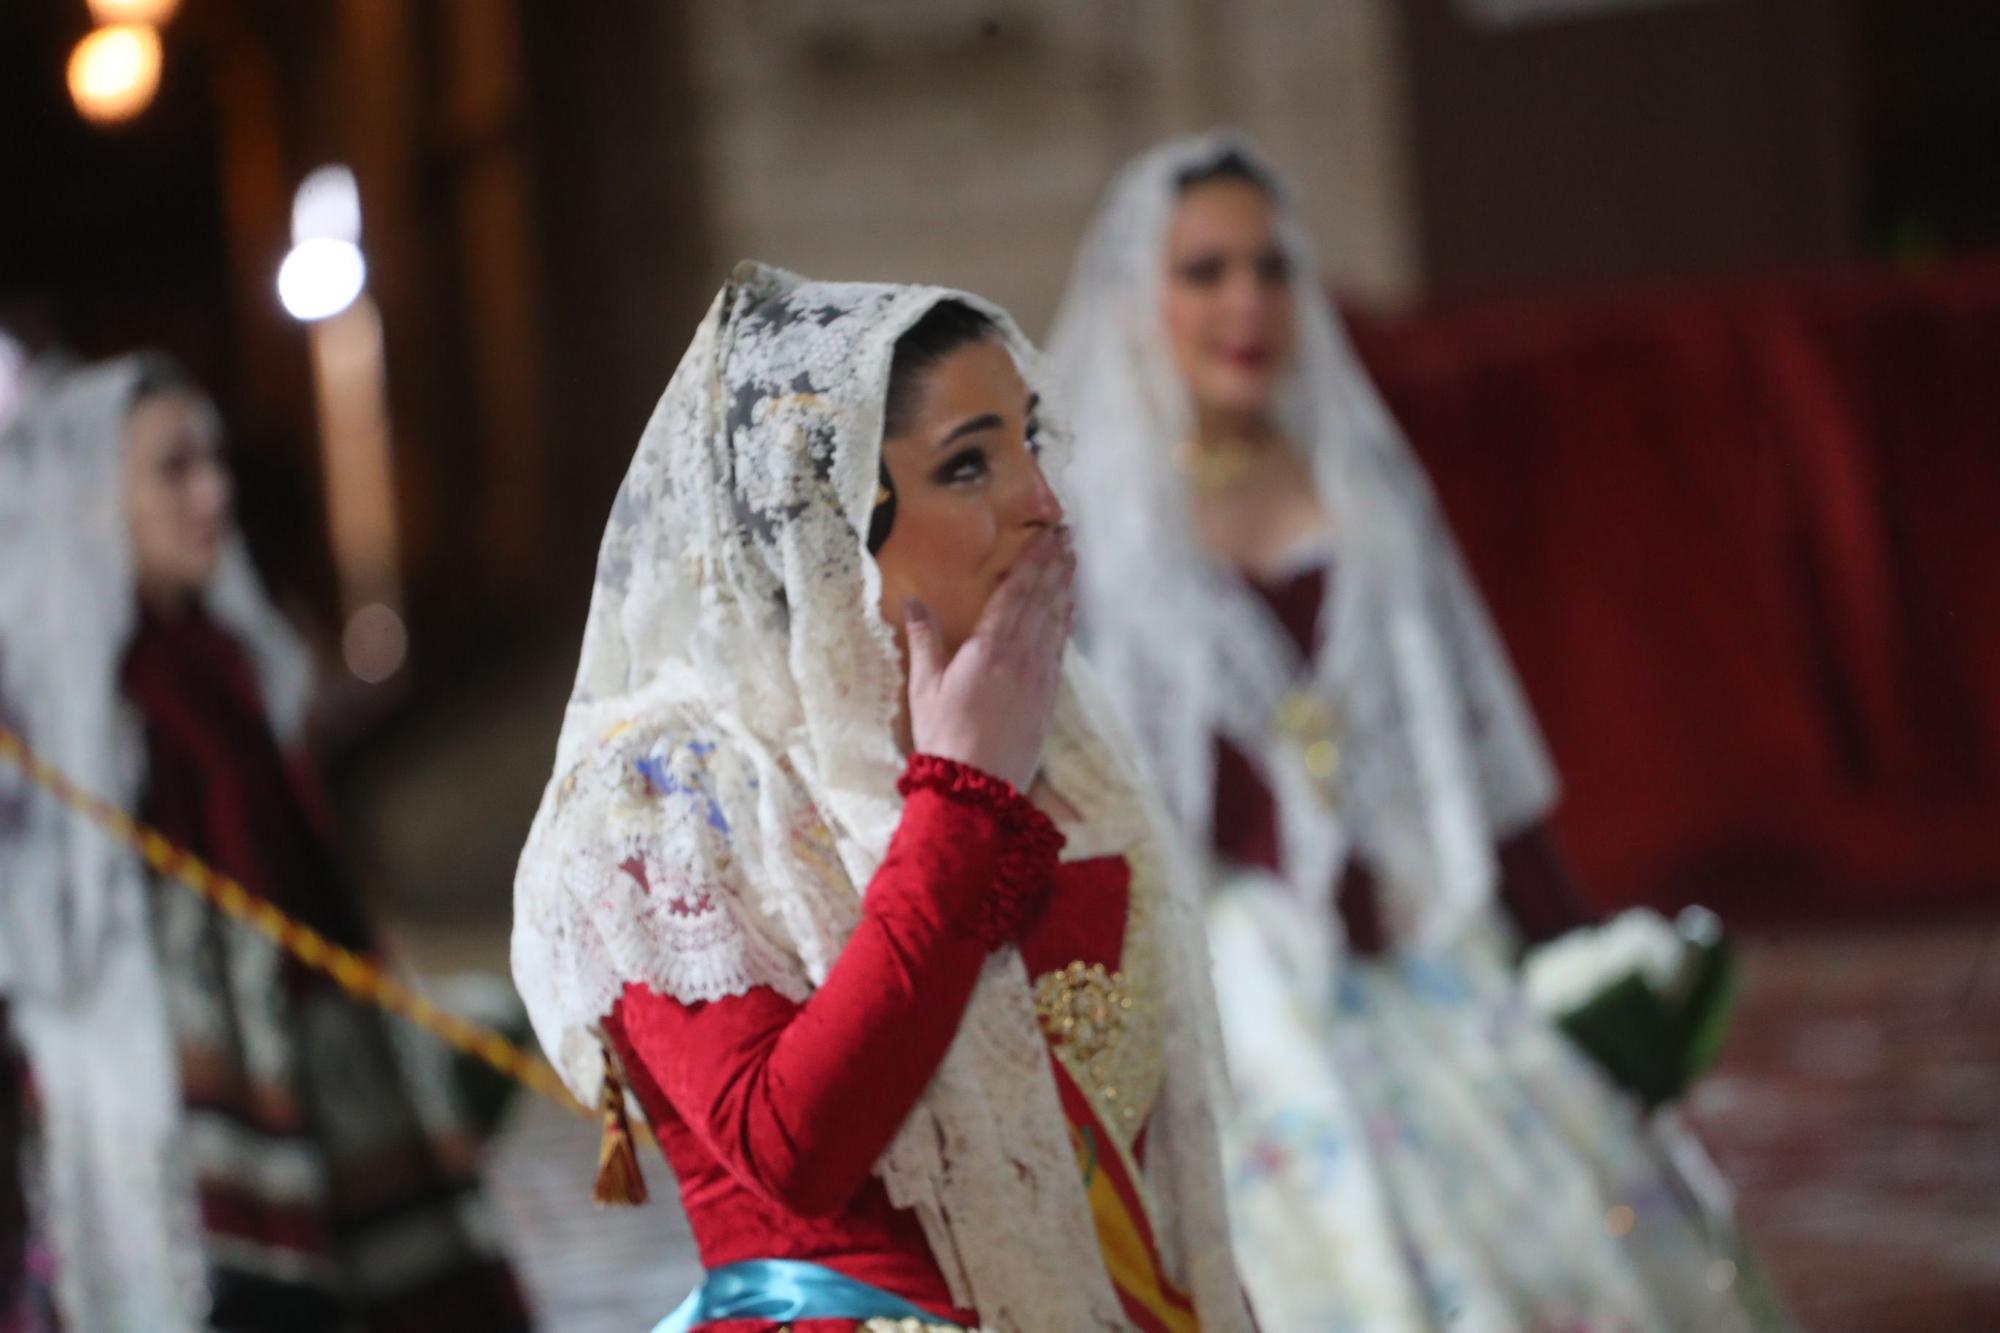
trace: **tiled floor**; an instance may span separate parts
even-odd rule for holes
[[[1931,926],[1765,934],[1746,942],[1746,988],[1723,1066],[1698,1092],[1692,1111],[1737,1192],[1745,1224],[1802,1327],[1815,1333],[1981,1333],[2000,1329],[2000,940],[2000,926]],[[497,1145],[491,1185],[544,1326],[556,1333],[641,1333],[676,1303],[692,1282],[696,1262],[666,1174],[656,1157],[647,1166],[656,1201],[645,1209],[600,1211],[588,1199],[597,1139],[594,1124],[550,1106],[523,1104]],[[494,943],[461,933],[427,942],[419,931],[411,951],[416,962],[458,966],[501,957]]]
[[[2000,1329],[2000,938],[2000,927],[1967,925],[1818,932],[1758,944],[1749,952],[1747,986],[1722,1069],[1697,1092],[1694,1109],[1708,1143],[1735,1185],[1744,1222],[1801,1325],[1818,1333],[1983,1333]]]
[[[551,1333],[645,1333],[679,1303],[699,1276],[700,1266],[669,1175],[656,1154],[643,1163],[652,1201],[640,1208],[599,1208],[590,1199],[598,1144],[596,1123],[540,1099],[525,1099],[515,1109],[497,1147],[489,1178],[490,1197],[514,1240],[513,1258],[543,1327]]]

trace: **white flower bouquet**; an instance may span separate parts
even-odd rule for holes
[[[1617,1082],[1651,1108],[1673,1101],[1714,1064],[1726,1032],[1737,983],[1733,955],[1718,918],[1706,909],[1690,906],[1671,923],[1647,908],[1626,912],[1600,925],[1574,931],[1531,951],[1523,966],[1523,984],[1530,1005],[1558,1026]]]

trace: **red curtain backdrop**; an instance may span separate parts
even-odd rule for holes
[[[1598,906],[1703,901],[1747,916],[1782,917],[1991,905],[2000,889],[2000,258],[1926,271],[1510,301],[1393,319],[1350,318],[1358,348],[1431,472],[1538,709],[1566,781],[1558,828]]]

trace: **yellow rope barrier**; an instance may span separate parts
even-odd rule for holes
[[[447,1012],[358,953],[337,944],[171,842],[165,835],[75,784],[41,758],[13,731],[0,725],[0,757],[11,761],[48,794],[133,849],[156,872],[176,881],[229,916],[253,926],[310,969],[326,975],[356,999],[400,1016],[459,1051],[480,1060],[506,1077],[578,1113],[594,1117],[598,1113],[577,1103],[547,1061],[522,1049],[500,1033]]]

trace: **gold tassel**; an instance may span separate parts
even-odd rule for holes
[[[627,1113],[625,1089],[615,1055],[608,1041],[599,1033],[599,1041],[604,1056],[599,1107],[602,1125],[598,1170],[594,1188],[594,1199],[599,1205],[638,1206],[647,1202],[648,1192],[638,1162],[635,1144]]]

